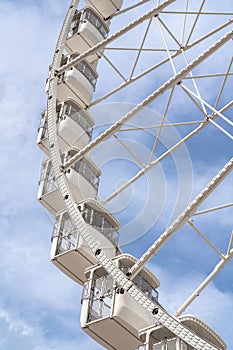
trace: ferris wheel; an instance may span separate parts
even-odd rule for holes
[[[163,1],[143,0],[86,0],[86,4],[78,0],[73,0],[69,6],[58,40],[46,87],[48,98],[47,109],[42,114],[37,143],[48,157],[42,164],[38,196],[41,203],[55,218],[51,249],[51,259],[58,268],[83,287],[82,306],[80,320],[82,329],[106,349],[185,350],[223,350],[228,346],[211,328],[196,316],[182,313],[233,257],[233,233],[226,218],[233,205],[229,182],[233,165],[232,150],[232,105],[233,59],[232,54],[233,22],[231,2],[206,0],[167,0]],[[150,268],[154,257],[159,255],[172,242],[164,256],[168,264],[172,264],[179,248],[179,242],[173,239],[180,234],[187,244],[186,251],[182,251],[184,265],[191,255],[204,253],[203,262],[213,263],[211,271],[173,316],[166,309],[166,305],[162,305],[157,291],[160,282]],[[213,235],[209,228],[225,230]],[[133,254],[137,250],[137,258],[124,247],[132,247]],[[198,172],[200,185],[195,183]],[[194,257],[193,263],[202,266]]]

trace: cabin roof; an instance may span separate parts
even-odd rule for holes
[[[211,328],[197,317],[192,315],[186,314],[188,315],[181,316],[177,318],[181,323],[192,331],[199,336],[221,350],[226,350],[227,346],[220,336],[214,332]],[[158,325],[148,327],[144,329],[140,330],[139,337],[145,342],[145,334],[149,332],[152,338],[152,342],[159,342],[165,339],[163,338],[171,339],[176,337],[176,335],[168,329],[159,323]]]
[[[118,230],[120,229],[120,223],[105,207],[98,201],[92,198],[88,198],[78,203],[78,205],[85,204],[86,204],[90,207],[99,212]]]

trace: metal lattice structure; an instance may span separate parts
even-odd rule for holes
[[[80,1],[72,0],[68,10],[58,40],[50,70],[47,85],[48,100],[47,112],[42,115],[42,126],[39,132],[39,143],[49,158],[43,169],[51,169],[49,174],[43,171],[39,198],[44,206],[56,217],[65,218],[67,226],[58,229],[52,237],[59,241],[60,253],[74,248],[77,234],[88,248],[88,266],[102,266],[115,286],[118,294],[126,294],[153,318],[153,322],[168,331],[193,350],[214,350],[226,348],[224,342],[205,325],[200,322],[200,326],[213,333],[213,339],[200,334],[190,326],[189,319],[181,318],[182,313],[229,261],[233,255],[232,241],[233,235],[229,232],[227,252],[221,252],[195,224],[196,217],[232,207],[233,202],[223,203],[213,208],[202,209],[202,205],[230,175],[233,167],[233,158],[227,160],[228,152],[225,157],[225,164],[209,182],[164,230],[138,260],[134,260],[128,267],[127,275],[117,264],[115,257],[121,253],[115,237],[120,224],[105,207],[138,180],[202,133],[209,139],[213,130],[221,135],[222,143],[226,142],[228,151],[232,141],[232,109],[233,103],[231,90],[233,74],[232,41],[233,36],[231,3],[225,0],[221,4],[205,0],[196,2],[177,0],[154,1],[148,0],[125,2],[120,10],[117,1],[104,1],[115,8],[107,14],[107,4],[102,13],[101,1],[88,1],[89,10],[77,9]],[[218,256],[219,261],[210,274],[179,309],[173,317],[156,300],[148,297],[134,282],[136,277],[145,270],[145,266],[183,225],[189,225]],[[107,140],[114,140],[137,163],[138,171],[122,185],[101,201],[98,196],[98,189],[101,172],[89,158],[90,153]],[[95,137],[91,137],[91,127],[95,124],[91,117],[92,109],[104,102],[112,102],[114,98],[122,100],[124,93],[128,96],[136,94],[134,106],[120,115],[119,119],[108,125]],[[152,131],[153,138],[146,158],[141,156],[124,137],[128,131],[137,139],[139,131],[145,136],[148,130]],[[77,46],[74,51],[71,41],[79,30],[77,23],[88,23],[98,29],[99,40],[90,44],[84,34],[79,33]],[[57,258],[58,267],[77,282],[83,284],[89,272],[83,273],[81,277],[76,276],[69,261],[69,268]],[[139,125],[134,119],[148,107],[160,110],[160,119],[146,118]],[[165,150],[160,145],[160,141],[170,127],[180,130],[180,138],[169,141]],[[82,137],[74,134],[60,123],[72,115],[72,123],[77,122],[82,130]],[[91,229],[91,225],[98,228],[106,242],[110,242],[107,253]],[[108,76],[112,71],[111,85],[104,80],[105,71]],[[87,79],[85,90],[81,85],[82,79]],[[77,74],[77,82],[71,85],[73,77]],[[110,343],[108,349],[117,349]],[[95,70],[99,66],[99,77]],[[127,59],[132,53],[134,59]],[[60,232],[63,236],[63,247]]]

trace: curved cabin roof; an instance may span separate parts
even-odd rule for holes
[[[108,31],[109,33],[109,27],[110,23],[109,19],[108,21],[104,20],[104,19],[93,7],[89,6],[86,6],[80,10],[76,10],[74,15],[72,21],[76,20],[80,20],[80,18],[83,14],[84,13],[88,11],[92,12],[100,21],[105,28],[107,33]]]
[[[77,107],[77,112],[83,112],[81,113],[85,114],[85,116],[90,124],[93,126],[94,126],[95,122],[93,118],[91,116],[88,110],[84,109],[80,106],[78,102],[73,99],[69,97],[69,98],[64,101],[60,103],[57,104],[59,105],[63,105],[67,103],[68,103],[72,104],[76,109]]]
[[[144,267],[139,273],[154,289],[158,288],[160,286],[160,282],[159,281],[153,274],[153,273],[146,268]],[[122,262],[125,266],[131,268],[137,261],[137,259],[133,256],[129,254],[122,254],[117,256],[112,259],[113,261],[117,260]]]
[[[140,271],[139,275],[143,277],[151,286],[151,287],[155,289],[159,287],[160,283],[158,279],[146,268],[145,267]],[[130,268],[131,267],[137,262],[137,259],[131,255],[127,254],[122,254],[118,255],[113,258],[112,259],[113,262],[121,261],[124,265],[125,266]],[[96,273],[100,276],[104,274],[103,269],[104,271],[104,268],[98,264],[87,269],[86,270],[86,274],[87,276],[92,269],[97,270],[101,270]]]
[[[66,55],[62,55],[61,60],[60,67],[61,67],[71,62],[81,54],[79,52],[75,52],[75,53],[68,54]],[[99,76],[99,74],[97,72],[89,62],[84,58],[81,61],[74,65],[74,66],[77,70],[77,66],[78,64],[83,62],[88,68],[95,78],[96,80]]]
[[[177,318],[181,323],[192,331],[199,336],[221,350],[226,350],[227,346],[220,336],[219,336],[206,324],[198,318],[192,315],[185,315]],[[149,332],[150,333],[151,341],[156,344],[165,339],[163,338],[172,339],[178,337],[165,327],[161,325],[155,325],[157,326],[148,327],[144,329],[140,330],[140,334],[139,335],[143,342],[145,341],[145,334]]]
[[[107,33],[109,32],[110,21],[109,20],[105,20],[94,8],[90,6],[87,6],[83,8],[80,12],[85,13],[83,12],[89,11],[93,13],[101,22],[103,26],[104,26]]]
[[[192,330],[198,335],[204,339],[208,341],[217,347],[221,349],[226,350],[227,347],[225,343],[221,338],[221,337],[216,334],[210,327],[198,318],[192,315],[183,315],[185,316],[180,316],[179,319],[182,323],[190,329]]]
[[[90,158],[86,155],[81,158],[79,158],[81,159],[76,161],[78,162],[84,160],[88,163],[96,175],[96,176],[100,177],[102,173],[98,166],[93,162],[91,158]],[[67,154],[72,157],[77,154],[77,149],[71,148],[68,149],[64,152],[63,152],[66,156]]]
[[[78,203],[78,206],[81,206],[82,204],[89,208],[93,209],[99,212],[116,230],[119,230],[121,226],[118,220],[104,207],[101,203],[94,199],[90,198],[88,198]]]

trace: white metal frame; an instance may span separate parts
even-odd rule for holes
[[[148,105],[166,91],[171,90],[170,97],[173,93],[174,87],[178,84],[198,106],[204,117],[195,129],[157,159],[153,161],[153,154],[156,147],[156,139],[151,155],[149,163],[143,166],[137,175],[105,200],[106,203],[149,170],[177,148],[181,144],[185,142],[211,123],[221,130],[228,138],[233,138],[230,132],[215,121],[219,117],[232,127],[232,122],[223,113],[233,105],[232,100],[218,111],[218,103],[232,64],[232,59],[226,73],[221,73],[225,78],[214,107],[210,106],[201,96],[196,83],[197,77],[191,71],[233,38],[233,30],[231,30],[190,63],[177,73],[172,60],[178,55],[182,55],[186,61],[185,51],[193,47],[201,41],[232,24],[232,19],[217,28],[194,42],[190,44],[190,38],[202,9],[196,14],[196,20],[185,44],[174,53],[168,47],[164,37],[164,43],[168,55],[167,59],[152,67],[140,75],[133,77],[134,67],[129,80],[125,81],[122,85],[92,103],[93,105],[105,99],[112,94],[133,82],[164,63],[170,61],[174,74],[172,77],[102,134],[77,153],[70,161],[62,165],[56,131],[56,90],[59,75],[87,56],[95,53],[138,25],[162,12],[166,13],[166,8],[176,0],[167,0],[106,39],[61,68],[59,65],[68,29],[79,1],[73,0],[68,10],[58,41],[51,68],[48,84],[48,132],[50,152],[55,175],[60,191],[73,222],[93,253],[119,286],[124,287],[129,294],[148,311],[153,313],[156,320],[162,324],[187,343],[199,350],[217,350],[214,346],[203,340],[179,322],[177,318],[171,316],[158,305],[153,303],[130,281],[158,251],[171,236],[187,222],[215,251],[220,257],[220,261],[213,271],[177,312],[175,316],[179,316],[183,311],[233,256],[232,242],[233,238],[230,238],[227,253],[220,253],[193,224],[190,220],[193,215],[199,215],[204,212],[197,212],[198,207],[232,170],[233,164],[232,158],[224,167],[187,207],[175,221],[171,224],[145,253],[132,268],[130,278],[126,277],[106,256],[98,245],[93,239],[75,204],[66,182],[64,171],[80,158],[100,143],[113,135],[117,138],[116,132],[121,131],[124,124],[143,108]],[[189,89],[185,84],[186,79],[192,79],[195,92]],[[147,127],[161,129],[167,126],[164,117],[161,124]],[[162,36],[164,30],[170,31],[162,21],[158,18]],[[206,107],[212,110],[212,114],[208,115]],[[164,116],[169,105],[169,99],[165,109]],[[139,55],[143,48],[143,43],[139,49]],[[232,202],[221,207],[231,206]],[[209,209],[216,210],[221,208]],[[190,77],[186,76],[190,73]]]

